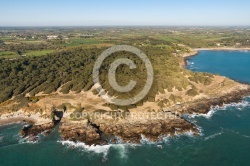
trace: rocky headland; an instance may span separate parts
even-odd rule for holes
[[[20,132],[23,136],[33,141],[37,140],[39,134],[49,135],[58,125],[58,130],[63,140],[80,141],[89,145],[94,144],[105,144],[122,142],[139,143],[143,137],[151,141],[159,141],[166,136],[172,136],[186,132],[191,132],[195,135],[199,134],[198,127],[183,118],[183,114],[204,114],[208,113],[212,106],[222,106],[229,103],[235,102],[239,102],[246,96],[250,95],[250,89],[249,85],[239,83],[224,77],[214,75],[212,78],[212,83],[208,84],[203,84],[190,80],[193,86],[185,90],[177,90],[173,88],[171,92],[167,90],[157,94],[153,100],[131,109],[113,109],[107,106],[104,100],[90,90],[86,92],[82,92],[78,94],[72,93],[66,94],[62,94],[58,92],[48,96],[42,96],[38,102],[31,103],[16,112],[8,111],[0,113],[0,125],[8,123],[18,122],[22,121],[27,123]],[[180,60],[181,67],[183,67],[183,63],[188,56],[196,55],[198,52],[192,49],[190,52],[183,54]],[[3,108],[8,108],[9,105],[13,105],[13,102],[6,102]],[[179,100],[178,96],[181,96],[182,100]]]

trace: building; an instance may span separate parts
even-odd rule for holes
[[[58,37],[58,35],[48,35],[47,38],[48,40],[57,39]]]

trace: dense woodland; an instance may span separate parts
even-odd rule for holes
[[[206,47],[250,47],[250,30],[246,27],[219,28],[193,27],[134,27],[78,28],[18,28],[0,29],[0,103],[12,98],[18,101],[30,102],[30,99],[23,96],[31,96],[33,102],[37,93],[50,94],[59,90],[66,95],[71,91],[78,93],[83,90],[87,92],[93,85],[92,70],[95,61],[102,51],[114,45],[125,44],[134,46],[140,49],[147,54],[153,66],[154,72],[154,80],[153,85],[149,93],[141,102],[136,104],[139,105],[146,101],[154,101],[156,94],[163,93],[166,88],[170,93],[174,88],[180,91],[191,87],[193,88],[187,91],[187,95],[192,96],[199,94],[198,89],[194,86],[192,82],[201,83],[208,86],[212,80],[212,75],[205,73],[193,73],[182,68],[180,63],[182,58],[178,56],[185,52],[189,52],[189,47],[193,48]],[[126,52],[119,52],[108,57],[103,63],[100,70],[100,80],[104,88],[111,95],[123,98],[133,96],[139,92],[145,83],[146,76],[145,67],[141,60],[135,56]],[[120,57],[127,57],[135,62],[138,68],[131,70],[125,65],[121,65],[117,70],[116,76],[118,81],[121,85],[126,85],[131,80],[138,81],[134,90],[128,93],[119,93],[114,91],[110,86],[107,79],[107,72],[110,66],[111,62]],[[168,105],[170,100],[175,101],[181,101],[181,97],[171,95],[170,98],[163,101],[156,101],[161,105]],[[56,36],[55,39],[47,39],[51,35]]]
[[[33,57],[21,57],[15,60],[0,59],[0,101],[2,102],[14,97],[19,101],[23,100],[25,95],[28,94],[32,97],[41,92],[45,94],[49,94],[56,91],[61,87],[60,91],[65,94],[69,93],[69,91],[74,91],[78,93],[82,90],[86,91],[91,89],[93,85],[92,71],[95,60],[105,48],[86,49],[80,48],[76,48],[49,54],[48,56]],[[211,75],[200,73],[192,73],[184,69],[180,68],[180,58],[175,56],[164,49],[160,49],[151,47],[146,47],[142,49],[149,57],[152,63],[154,70],[154,83],[148,95],[144,98],[142,102],[147,101],[154,101],[155,94],[164,93],[164,88],[171,92],[174,87],[179,90],[186,89],[188,85],[194,86],[192,90],[188,91],[188,95],[194,96],[198,93],[194,85],[193,85],[188,81],[199,82],[207,85],[211,83]],[[100,79],[103,86],[109,93],[109,94],[124,98],[129,97],[140,91],[144,84],[146,76],[145,67],[141,60],[134,55],[123,52],[118,52],[106,59],[102,65],[100,71]],[[120,57],[127,57],[133,60],[137,66],[136,70],[131,70],[125,65],[121,65],[117,70],[117,79],[120,85],[125,85],[132,79],[138,82],[135,89],[128,93],[117,93],[110,86],[107,79],[107,73],[109,66],[115,59]],[[182,100],[175,96],[171,96],[170,100]],[[191,76],[188,78],[184,77],[185,74]],[[165,104],[169,103],[166,99]],[[136,104],[141,104],[141,102]]]

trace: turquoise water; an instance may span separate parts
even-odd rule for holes
[[[166,137],[164,142],[153,144],[145,140],[142,145],[132,145],[126,144],[89,147],[81,143],[76,144],[72,146],[73,142],[60,142],[60,137],[56,129],[47,137],[40,137],[39,141],[35,143],[26,142],[19,136],[18,131],[22,128],[22,124],[13,124],[5,126],[0,126],[0,166],[15,165],[23,165],[27,166],[42,165],[58,165],[62,166],[67,165],[137,165],[149,166],[154,165],[231,165],[250,165],[250,159],[249,155],[250,147],[250,98],[246,97],[242,103],[226,105],[222,108],[212,108],[208,115],[200,116],[194,116],[186,115],[186,118],[197,125],[201,131],[201,135],[197,137],[193,137],[191,133],[188,133],[171,138]],[[204,71],[221,74],[238,80],[244,82],[250,82],[250,74],[249,72],[250,52],[228,52],[222,51],[218,52],[208,51],[201,51],[200,54],[189,59],[189,64],[187,68],[198,71]],[[164,147],[160,148],[156,145],[161,145]]]

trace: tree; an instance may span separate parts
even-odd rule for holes
[[[18,50],[17,49],[17,53],[20,57],[22,55],[22,51]]]
[[[4,41],[2,40],[0,40],[0,45],[4,45]]]

